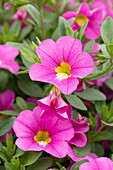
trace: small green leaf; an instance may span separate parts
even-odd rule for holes
[[[53,158],[51,157],[43,157],[39,159],[34,163],[34,164],[28,167],[28,170],[37,170],[37,168],[40,170],[46,170],[51,166],[53,162]]]
[[[37,63],[35,62],[40,62],[40,60],[36,54],[30,50],[26,48],[22,47],[19,48],[20,52],[24,58],[30,62]]]
[[[8,162],[7,161],[6,155],[2,152],[0,150],[0,157],[4,162]]]
[[[26,103],[24,99],[20,97],[17,97],[16,100],[17,105],[23,110],[27,110],[28,108]]]
[[[113,36],[113,20],[109,17],[107,17],[105,21],[103,23],[101,27],[101,34],[102,38],[106,45],[111,44],[112,44]]]
[[[32,81],[27,80],[23,81],[24,80],[18,80],[17,83],[20,90],[25,94],[32,97],[42,97],[43,96],[43,92],[42,88],[38,85],[36,85],[38,84]]]
[[[6,118],[1,118],[0,121],[0,136],[2,136],[9,131],[12,127],[13,123],[16,119],[16,117],[4,117]]]
[[[24,6],[23,6],[26,10],[32,17],[34,21],[38,24],[39,22],[39,13],[38,9],[33,6],[34,5],[29,4]]]
[[[23,154],[26,152],[22,150],[18,148],[17,148],[16,152],[14,156],[14,157],[18,157],[23,155]]]
[[[93,101],[106,100],[106,97],[103,93],[96,89],[91,88],[87,88],[87,89],[81,92],[75,92],[75,94],[81,98],[86,100]]]
[[[113,140],[113,134],[107,131],[103,131],[101,132],[97,135],[94,136],[93,141],[94,142],[100,140]]]
[[[66,35],[66,31],[65,24],[66,20],[62,17],[59,17],[58,28],[58,32],[59,36],[65,36]]]
[[[5,110],[7,111],[0,111],[0,114],[5,115],[14,116],[18,116],[18,112],[10,110]]]
[[[113,127],[113,123],[108,123],[102,120],[101,121],[104,125]]]
[[[95,153],[97,156],[102,157],[104,156],[105,150],[102,144],[98,143],[95,143],[91,145],[91,153]]]
[[[21,29],[21,21],[18,20],[14,21],[14,22],[10,30],[10,35],[12,36],[16,36],[16,38],[19,34]]]
[[[87,144],[83,147],[77,147],[73,146],[73,149],[74,153],[77,157],[81,157],[85,156],[89,153],[91,149],[91,145],[89,144]]]
[[[89,161],[86,159],[82,159],[84,160],[81,160],[77,162],[72,166],[70,170],[79,170],[79,166],[84,163]]]
[[[80,99],[81,98],[79,98],[75,95],[69,94],[71,95],[65,95],[66,98],[71,105],[76,108],[82,110],[87,110],[86,106],[84,104]]]
[[[42,152],[43,151],[29,151],[25,152],[21,157],[20,160],[22,164],[22,165],[27,166],[32,164],[37,161],[37,159],[41,156]]]
[[[17,168],[15,165],[8,162],[5,162],[5,166],[6,170],[20,170],[18,169]]]
[[[80,29],[79,34],[79,40],[81,41],[84,31],[88,24],[88,20],[87,20]]]
[[[88,52],[86,53],[90,54],[94,46],[94,40],[92,40],[86,44],[84,48],[84,52]]]

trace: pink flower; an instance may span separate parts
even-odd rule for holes
[[[12,107],[13,104],[15,99],[15,93],[14,92],[10,90],[8,90],[4,91],[4,92],[0,94],[0,111],[10,110],[14,110]],[[0,140],[1,142],[1,140],[6,141],[6,135],[9,134],[10,135],[11,134],[12,136],[13,132],[12,129],[4,135],[2,137]],[[0,118],[7,117],[5,115],[1,115],[0,113]]]
[[[106,18],[106,17],[110,16],[113,20],[113,11],[110,5],[108,5],[108,3],[104,0],[93,0],[93,2],[89,5],[91,9],[99,8],[102,12],[102,19],[105,20]],[[111,0],[109,0],[109,2],[112,6]]]
[[[11,8],[12,4],[9,2],[5,3],[4,2],[4,7],[7,11],[8,10]]]
[[[0,111],[9,110],[13,110],[12,106],[14,102],[15,98],[15,93],[14,92],[10,90],[8,90],[4,91],[4,92],[0,94]]]
[[[19,53],[19,52],[20,51],[15,48],[5,44],[6,45],[0,45],[0,68],[3,68],[8,70],[14,74],[19,71],[19,67],[18,63],[14,61],[14,60]]]
[[[94,67],[94,63],[90,55],[85,52],[82,52],[82,45],[80,41],[69,36],[63,36],[56,41],[56,44],[53,40],[49,39],[42,42],[36,50],[37,53],[41,59],[42,63],[42,64],[37,63],[31,66],[31,67],[29,71],[29,75],[32,80],[50,83],[54,84],[61,92],[67,95],[71,93],[75,90],[76,90],[78,83],[79,85],[79,80],[76,78],[81,78],[81,79],[88,75],[93,71]]]
[[[96,38],[100,37],[100,25],[99,25],[102,20],[102,14],[101,10],[97,8],[91,11],[90,10],[89,6],[84,2],[80,7],[77,13],[73,12],[74,11],[69,11],[63,14],[63,17],[67,20],[72,19],[70,18],[75,18],[75,20],[73,24],[72,25],[73,30],[77,30],[81,27],[82,27],[84,23],[88,20],[88,24],[84,32],[86,34],[86,38],[89,39],[98,39]]]
[[[50,95],[40,100],[38,100],[38,104],[40,108],[44,110],[42,113],[41,118],[42,116],[44,120],[45,117],[45,120],[48,114],[48,118],[50,118],[56,115],[57,116],[61,119],[62,118],[68,118],[68,116],[66,112],[68,108],[68,104],[65,103],[61,97],[60,92],[58,95],[56,91],[53,92],[49,94]]]
[[[112,74],[111,74],[107,76],[96,80],[96,82],[97,86],[101,87],[106,80],[111,77],[112,77]]]
[[[19,137],[16,141],[16,145],[21,149],[25,151],[31,151],[29,150],[35,151],[39,151],[43,150],[56,157],[60,158],[65,157],[68,151],[68,144],[66,140],[70,140],[74,135],[74,131],[71,123],[70,120],[66,119],[67,120],[63,121],[54,116],[50,119],[48,119],[48,115],[46,119],[47,120],[41,118],[42,109],[38,108],[40,107],[35,107],[35,108],[33,111],[27,110],[21,112],[15,121],[13,125],[13,128],[15,132],[17,137]]]
[[[87,119],[85,117],[81,117],[80,113],[78,116],[78,122],[72,119],[72,113],[69,109],[68,115],[73,125],[74,131],[75,133],[73,138],[69,141],[68,142],[69,146],[68,144],[68,156],[71,157],[72,160],[74,161],[78,161],[82,159],[83,159],[83,157],[81,158],[77,158],[79,157],[75,156],[73,149],[73,145],[75,145],[79,147],[81,147],[85,146],[87,142],[87,138],[83,133],[83,132],[87,132],[89,130],[89,126],[87,124]]]
[[[15,20],[21,20],[26,19],[27,15],[26,11],[23,9],[19,9],[15,14],[13,17]]]
[[[96,159],[90,158],[92,157],[87,157],[87,158],[89,162],[86,162],[82,164],[79,166],[79,170],[111,170],[109,169],[113,170],[113,163],[110,159],[106,157],[101,157]]]

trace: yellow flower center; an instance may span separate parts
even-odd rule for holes
[[[71,77],[71,68],[69,64],[65,62],[63,62],[59,65],[61,66],[58,66],[55,70],[57,73],[57,78],[61,80],[64,79]]]
[[[49,137],[49,133],[46,131],[40,131],[34,136],[34,140],[42,146],[46,146],[47,144],[51,142],[51,138]]]
[[[82,14],[80,14],[76,17],[75,22],[81,27],[82,27],[84,23],[88,20],[88,18]]]

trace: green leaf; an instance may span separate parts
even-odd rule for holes
[[[4,162],[8,162],[7,161],[6,155],[2,152],[0,150],[0,157]]]
[[[4,71],[0,71],[0,91],[2,92],[5,88],[7,84],[9,78],[8,73]]]
[[[86,44],[84,48],[84,52],[88,52],[86,53],[90,54],[94,46],[94,40],[92,40]]]
[[[6,137],[6,145],[9,150],[12,150],[13,144],[13,139],[11,135],[7,134]]]
[[[100,140],[113,140],[113,134],[107,131],[103,131],[101,132],[97,135],[94,136],[93,141],[94,142]]]
[[[30,25],[22,29],[19,41],[21,41],[31,32],[33,27]]]
[[[53,158],[51,157],[43,157],[39,159],[34,163],[34,164],[28,167],[28,170],[37,170],[37,168],[40,170],[46,170],[51,166],[53,162]]]
[[[39,62],[39,58],[38,57],[35,53],[28,49],[23,47],[20,47],[19,49],[23,57],[30,62],[34,63]]]
[[[113,141],[109,141],[109,146],[112,153],[113,151]]]
[[[59,17],[58,28],[58,32],[59,36],[65,36],[66,35],[66,31],[65,24],[66,20],[62,17]]]
[[[111,44],[112,44],[113,36],[113,20],[109,17],[107,17],[105,21],[103,23],[101,27],[101,34],[102,38],[106,45]]]
[[[108,45],[108,51],[110,55],[110,57],[113,57],[113,45]]]
[[[24,80],[18,80],[17,83],[20,90],[25,94],[32,97],[42,97],[43,96],[43,92],[42,88],[38,85],[36,85],[38,84],[32,81],[28,80],[22,81]]]
[[[17,97],[16,100],[17,105],[22,109],[20,110],[27,110],[28,108],[26,103],[24,99],[20,97]]]
[[[91,145],[91,153],[95,153],[98,157],[103,157],[105,152],[105,150],[102,144],[98,143],[95,143]]]
[[[65,94],[65,96],[69,103],[74,107],[81,110],[87,110],[86,106],[84,104],[80,99],[81,98],[79,98],[75,95],[69,94],[71,95],[67,95],[67,97]]]
[[[87,88],[87,89],[81,92],[75,92],[75,94],[81,98],[86,100],[93,101],[106,100],[106,97],[103,93],[96,89],[91,88]]]
[[[41,156],[42,152],[43,151],[29,151],[25,152],[21,157],[20,160],[22,164],[22,165],[27,166],[31,165],[32,164],[37,161],[37,159]]]
[[[82,157],[87,155],[91,150],[91,145],[89,144],[87,144],[83,147],[79,147],[73,146],[73,150],[75,155],[78,157]]]
[[[38,9],[33,6],[34,5],[29,4],[24,6],[23,6],[26,10],[32,17],[34,21],[38,24],[39,22],[39,13]]]
[[[106,85],[112,90],[113,90],[113,77],[109,77],[111,78],[108,78],[105,82]]]
[[[102,120],[101,121],[104,125],[113,127],[113,123],[108,123]]]
[[[0,114],[4,115],[13,116],[18,116],[18,112],[10,110],[5,110],[7,111],[0,111]]]
[[[10,35],[12,36],[16,36],[16,38],[19,34],[21,29],[21,21],[17,20],[13,23],[13,24],[10,30]]]
[[[79,166],[84,163],[89,161],[86,159],[82,159],[84,160],[81,160],[77,162],[72,166],[70,170],[79,170]]]
[[[6,118],[1,118],[0,121],[0,136],[2,136],[9,131],[12,127],[13,123],[16,119],[16,117],[4,117]]]
[[[5,166],[6,170],[20,170],[18,169],[17,168],[15,165],[8,162],[5,162]]]
[[[23,155],[23,154],[26,152],[22,150],[18,148],[17,148],[16,152],[14,156],[14,157],[18,157]]]
[[[79,34],[79,40],[81,41],[84,31],[88,24],[88,20],[87,20],[80,29]]]

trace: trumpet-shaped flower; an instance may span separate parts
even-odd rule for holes
[[[8,70],[14,74],[16,74],[17,71],[18,73],[19,67],[18,63],[14,61],[14,60],[19,53],[19,52],[20,51],[15,48],[5,44],[6,45],[0,45],[0,68],[3,68]]]
[[[113,163],[110,159],[106,157],[102,157],[95,159],[92,158],[88,156],[88,157],[85,158],[88,159],[89,162],[86,162],[80,165],[79,170],[111,170],[109,169],[113,170]]]
[[[90,10],[89,6],[84,2],[80,7],[77,13],[73,12],[74,11],[69,11],[63,14],[63,17],[67,20],[72,19],[70,18],[75,18],[75,20],[73,24],[72,25],[73,30],[77,30],[81,27],[82,27],[85,22],[88,21],[88,24],[84,32],[86,34],[86,38],[91,39],[97,39],[100,35],[100,25],[99,25],[102,20],[102,11],[98,8],[95,9],[91,11]]]
[[[60,158],[65,157],[68,151],[68,144],[66,140],[70,140],[74,135],[74,131],[71,123],[69,119],[67,119],[64,121],[61,120],[54,116],[50,119],[48,119],[48,115],[46,119],[46,120],[41,118],[42,109],[39,108],[41,107],[35,107],[35,109],[33,111],[27,110],[21,112],[15,121],[13,125],[13,128],[15,132],[17,137],[19,137],[16,141],[16,145],[21,149],[25,151],[31,151],[29,150],[35,151],[39,151],[43,150],[47,152],[56,157]]]
[[[57,116],[60,118],[68,118],[68,116],[66,112],[68,108],[68,104],[65,103],[61,97],[60,93],[58,91],[58,93],[55,91],[51,92],[50,92],[49,96],[46,97],[40,100],[37,101],[39,102],[37,102],[40,108],[44,110],[42,113],[42,117],[44,118],[44,117],[46,118],[48,114],[49,119],[50,118],[56,115]]]
[[[56,41],[56,44],[53,40],[49,39],[42,42],[36,50],[36,51],[40,58],[42,62],[42,64],[37,63],[31,66],[30,70],[29,71],[30,78],[35,81],[38,81],[50,83],[54,84],[61,92],[67,95],[71,93],[75,90],[76,90],[78,83],[79,85],[79,81],[77,78],[81,79],[88,75],[93,71],[94,67],[94,63],[90,55],[85,52],[82,52],[82,45],[80,41],[69,36],[63,36]]]

